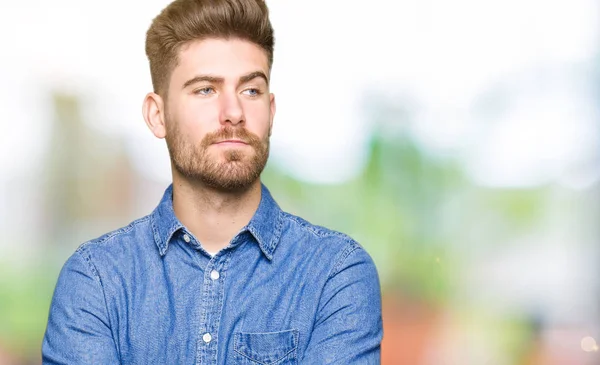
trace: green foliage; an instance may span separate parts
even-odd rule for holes
[[[360,242],[372,255],[379,269],[384,289],[388,286],[405,287],[405,293],[436,301],[441,300],[447,291],[452,272],[451,267],[453,263],[445,258],[445,237],[439,228],[444,217],[440,213],[439,205],[443,203],[446,193],[461,186],[462,177],[455,164],[444,161],[436,161],[426,156],[409,140],[391,141],[375,136],[372,141],[370,159],[362,174],[351,181],[338,185],[317,185],[300,182],[271,168],[262,177],[284,209],[300,215],[314,223],[347,233]]]
[[[35,265],[17,268],[9,263],[3,263],[0,267],[0,342],[4,348],[20,357],[24,358],[34,353],[39,353],[47,319],[52,294],[59,268],[49,264]]]
[[[384,291],[391,290],[416,299],[436,303],[443,303],[457,281],[458,267],[464,263],[464,256],[473,240],[473,232],[486,232],[507,238],[533,226],[544,213],[544,201],[548,198],[545,190],[506,190],[481,188],[471,184],[462,171],[459,161],[448,158],[442,159],[430,156],[404,134],[388,140],[383,133],[374,135],[370,148],[370,158],[362,173],[353,180],[337,185],[318,185],[301,182],[270,167],[262,177],[284,210],[297,214],[314,223],[347,233],[361,243],[374,258],[379,271]],[[498,242],[498,240],[488,239],[475,242],[480,247]]]

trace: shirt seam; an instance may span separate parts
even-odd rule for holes
[[[331,278],[337,274],[339,269],[348,257],[354,252],[362,247],[354,240],[345,235],[342,234],[347,244],[344,248],[338,255],[339,257],[336,261],[329,273],[320,290],[318,302],[319,304],[323,298],[323,294],[327,285]],[[314,315],[314,322],[315,324],[319,320],[320,312],[319,310],[320,304],[317,305],[317,310]],[[307,339],[308,344],[312,339],[312,330]],[[314,323],[312,328],[314,329]]]
[[[220,286],[218,310],[218,316],[215,316],[215,330],[216,328],[215,345],[216,348],[215,353],[215,362],[218,363],[218,353],[219,335],[223,335],[220,329],[221,319],[225,303],[224,299],[225,295],[225,284],[228,274],[229,263],[231,259],[232,252],[228,252],[224,262],[221,271]]]
[[[339,255],[340,256],[332,268],[327,278],[327,281],[337,274],[340,268],[346,260],[351,254],[357,250],[361,249],[360,245],[356,241],[352,240],[347,240],[348,244],[349,243]]]
[[[93,244],[98,244],[100,245],[113,238],[129,232],[135,228],[136,226],[149,220],[151,216],[146,216],[133,221],[126,226],[115,230],[107,234],[96,239],[91,240],[84,243],[77,249],[79,250],[83,249]]]
[[[104,310],[105,308],[109,328],[111,329],[111,336],[115,345],[119,358],[119,363],[122,362],[120,349],[118,345],[118,341],[114,338],[112,325],[106,296],[106,292],[103,285],[102,280],[96,266],[93,262],[90,253],[85,246],[82,246],[75,251],[84,259],[87,264],[89,269],[97,280],[99,285],[102,292],[102,296],[104,300]]]
[[[315,237],[320,238],[330,237],[333,236],[338,237],[348,242],[353,242],[354,240],[346,234],[324,227],[313,224],[299,217],[287,212],[282,211],[282,216],[295,223],[299,226],[304,230],[314,235]]]
[[[282,215],[283,212],[280,210],[278,215],[274,233],[271,239],[271,242],[269,242],[269,258],[272,259],[275,250],[279,244],[281,238],[283,226],[283,222],[284,218]]]

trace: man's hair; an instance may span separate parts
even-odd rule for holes
[[[170,77],[178,62],[178,53],[182,47],[192,41],[210,38],[220,38],[224,39],[237,38],[249,41],[261,47],[267,54],[270,70],[273,60],[274,35],[268,14],[268,9],[264,0],[175,0],[166,7],[153,21],[146,35],[146,54],[149,60],[154,92],[164,97],[167,93]]]

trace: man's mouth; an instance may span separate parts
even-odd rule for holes
[[[219,141],[214,143],[214,144],[223,145],[248,145],[248,143],[244,141],[236,139],[227,139],[225,140]]]

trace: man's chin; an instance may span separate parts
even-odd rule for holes
[[[254,171],[250,165],[245,161],[229,161],[219,165],[219,169],[209,172],[205,172],[201,178],[205,184],[213,188],[223,191],[242,191],[247,189],[254,185],[261,175],[259,171]]]
[[[217,154],[213,157],[213,161],[218,161],[217,164],[225,167],[228,165],[234,166],[244,164],[250,163],[254,156],[253,153],[246,151],[242,151],[234,148],[225,150]]]
[[[252,187],[258,180],[258,178],[252,179],[233,178],[231,179],[209,180],[205,181],[206,185],[214,189],[222,192],[231,193],[238,193],[246,191]]]

